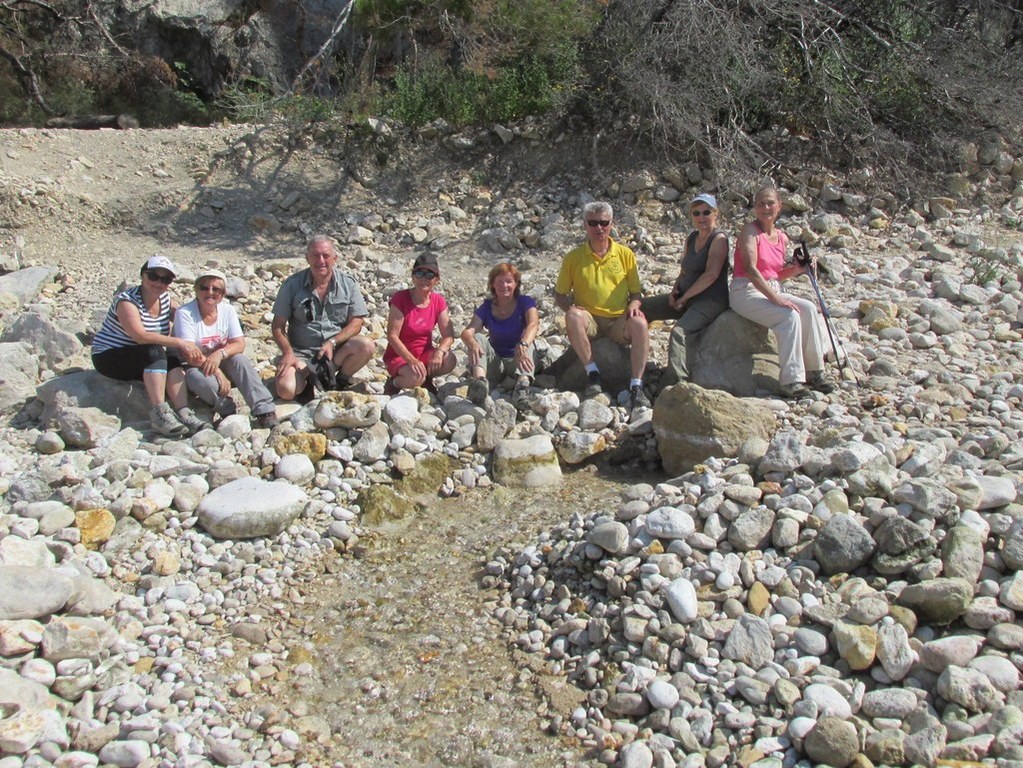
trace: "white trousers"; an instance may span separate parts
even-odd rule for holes
[[[824,369],[824,338],[817,306],[809,300],[785,294],[785,298],[800,307],[798,312],[772,303],[746,278],[736,278],[731,281],[729,297],[730,308],[742,316],[756,323],[767,327],[774,333],[779,350],[779,384],[806,383],[806,373]],[[782,294],[778,281],[770,281],[772,288]]]

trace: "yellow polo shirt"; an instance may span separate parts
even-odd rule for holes
[[[623,314],[627,307],[630,294],[640,294],[641,288],[635,254],[631,249],[611,240],[608,251],[603,258],[597,258],[588,242],[570,251],[564,258],[555,288],[556,292],[563,295],[574,295],[574,303],[588,310],[592,315],[602,317],[617,317]]]

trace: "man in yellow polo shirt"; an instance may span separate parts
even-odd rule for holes
[[[583,397],[594,397],[602,391],[600,371],[593,359],[590,339],[604,335],[617,343],[630,345],[631,375],[629,393],[632,407],[650,407],[650,402],[643,388],[643,376],[649,352],[648,324],[640,308],[641,289],[635,255],[631,249],[612,240],[610,234],[613,221],[612,205],[596,200],[585,205],[582,216],[588,241],[569,252],[564,258],[555,288],[555,302],[565,313],[567,335],[572,347],[587,371],[588,381]]]

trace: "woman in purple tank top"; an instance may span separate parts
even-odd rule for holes
[[[488,396],[491,385],[498,386],[505,376],[515,376],[516,380],[512,401],[522,411],[528,404],[528,391],[538,365],[535,341],[539,327],[539,318],[535,299],[521,293],[521,274],[512,264],[506,262],[497,265],[490,271],[488,282],[491,298],[486,299],[475,311],[470,323],[460,335],[468,351],[470,379],[468,396],[475,404],[482,405]]]

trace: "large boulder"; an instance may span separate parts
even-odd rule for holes
[[[110,379],[92,370],[76,372],[49,380],[35,389],[36,396],[43,404],[41,423],[46,424],[54,421],[60,409],[67,406],[92,407],[118,417],[124,426],[142,426],[148,428],[150,406],[142,382],[126,382]]]
[[[744,318],[731,310],[726,310],[713,321],[687,348],[691,382],[709,389],[720,389],[737,396],[752,396],[758,391],[775,391],[778,386],[779,364],[776,344],[768,329]]]
[[[23,342],[29,345],[37,357],[40,366],[49,370],[62,370],[69,364],[80,364],[84,351],[84,347],[77,337],[39,314],[34,312],[29,312],[20,316],[0,337],[0,342]]]
[[[711,456],[734,457],[746,440],[756,437],[768,440],[776,427],[776,417],[768,407],[755,401],[736,398],[725,392],[702,388],[695,384],[684,382],[664,390],[656,401],[653,412],[653,423],[663,467],[670,474],[677,475],[689,471],[695,465]]]
[[[507,486],[530,487],[539,487],[558,484],[563,479],[556,451],[550,437],[546,435],[536,435],[523,439],[506,439],[499,442],[493,454],[493,466],[494,480]]]
[[[33,619],[56,613],[64,607],[73,594],[73,580],[65,574],[55,569],[15,565],[0,567],[0,621]]]
[[[278,535],[301,513],[308,501],[306,493],[296,486],[283,482],[270,482],[252,477],[245,477],[220,486],[203,499],[197,510],[199,526],[216,539],[240,539]]]
[[[601,337],[591,341],[591,348],[594,361],[600,370],[604,389],[608,392],[615,393],[628,387],[631,367],[629,347],[619,345],[608,338]],[[555,377],[560,388],[566,390],[583,390],[587,384],[587,374],[574,350],[570,346],[544,373]]]
[[[90,449],[115,436],[121,430],[121,423],[118,418],[93,407],[85,408],[67,406],[57,409],[55,419],[57,430],[66,445],[76,448]]]
[[[52,282],[57,273],[57,268],[53,266],[39,266],[22,269],[12,273],[0,276],[0,294],[9,294],[14,296],[19,304],[23,305],[35,299],[45,284]]]
[[[30,346],[22,342],[0,343],[0,410],[13,407],[32,397],[35,392],[39,373],[39,364]]]

